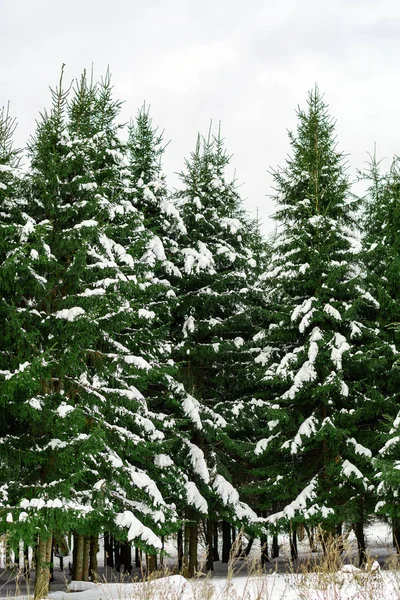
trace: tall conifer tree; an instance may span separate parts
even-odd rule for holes
[[[378,320],[383,335],[394,351],[387,359],[386,369],[379,382],[379,386],[386,396],[384,419],[377,424],[378,431],[381,435],[381,445],[375,461],[376,477],[378,484],[378,512],[393,519],[393,526],[398,550],[400,539],[400,504],[398,499],[400,455],[400,445],[399,428],[400,424],[399,401],[400,365],[398,355],[400,351],[400,311],[398,299],[398,292],[400,285],[400,247],[399,242],[400,220],[400,166],[398,157],[395,156],[388,174],[383,174],[375,156],[371,160],[370,169],[367,175],[370,185],[367,193],[364,246],[364,259],[367,278],[374,290],[379,303]]]
[[[278,232],[274,256],[264,276],[268,315],[267,326],[256,361],[264,366],[263,380],[267,386],[258,402],[258,417],[261,430],[254,454],[259,458],[259,483],[253,487],[261,488],[264,505],[272,511],[279,506],[282,510],[269,517],[271,523],[307,520],[330,528],[344,520],[361,524],[371,509],[373,485],[371,459],[377,443],[375,428],[385,409],[385,399],[376,385],[385,362],[382,356],[390,351],[372,319],[378,303],[365,286],[359,261],[360,239],[357,223],[357,205],[350,193],[343,155],[337,151],[334,124],[316,87],[309,93],[306,111],[298,109],[298,131],[290,136],[292,154],[284,168],[275,172]],[[362,545],[362,531],[359,536]]]
[[[240,386],[239,375],[248,357],[244,342],[251,330],[251,317],[248,310],[249,284],[256,264],[251,247],[252,228],[244,213],[235,180],[230,179],[227,171],[230,159],[225,150],[220,133],[215,137],[210,134],[208,139],[199,137],[195,151],[187,162],[185,171],[181,174],[182,188],[176,195],[176,204],[181,213],[187,233],[179,238],[182,279],[177,282],[178,297],[174,323],[175,357],[180,367],[181,378],[185,386],[199,402],[204,414],[225,411],[224,404],[234,400]],[[219,515],[232,522],[256,521],[256,515],[239,498],[239,494],[231,482],[230,461],[226,450],[227,438],[223,432],[228,422],[220,417],[220,423],[207,419],[203,430],[193,429],[191,439],[204,453],[210,471],[209,490],[199,481],[200,488],[211,505],[210,515]]]

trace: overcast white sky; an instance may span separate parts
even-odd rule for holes
[[[182,168],[184,159],[194,147],[197,132],[206,133],[211,118],[216,125],[221,119],[223,134],[236,171],[245,205],[254,215],[257,207],[267,230],[273,228],[269,218],[275,209],[269,197],[272,180],[267,170],[283,163],[289,148],[286,130],[296,127],[295,107],[305,104],[307,90],[318,84],[337,122],[339,148],[350,155],[351,174],[364,166],[376,141],[378,157],[388,157],[384,164],[389,166],[392,155],[400,152],[399,122],[400,0],[246,0],[113,0],[0,0],[0,106],[10,101],[12,114],[19,120],[16,144],[23,147],[33,131],[37,115],[50,101],[48,86],[56,87],[62,63],[66,63],[66,81],[70,81],[94,63],[96,76],[100,78],[110,64],[116,96],[125,101],[122,118],[127,121],[145,101],[150,104],[154,123],[164,129],[166,139],[171,139],[164,163],[170,182],[175,183],[172,173]]]

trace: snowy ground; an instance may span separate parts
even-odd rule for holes
[[[259,546],[255,545],[249,561],[238,561],[231,570],[220,562],[214,563],[215,570],[212,576],[200,575],[194,580],[186,580],[179,575],[172,575],[145,583],[116,581],[117,574],[109,570],[99,569],[103,577],[107,574],[107,582],[96,584],[88,582],[71,582],[67,584],[66,573],[55,572],[56,580],[49,595],[50,600],[257,600],[400,600],[400,570],[397,566],[397,556],[391,545],[391,531],[385,524],[377,523],[367,529],[368,550],[371,557],[370,570],[366,572],[357,569],[351,564],[356,562],[356,551],[354,539],[350,538],[343,560],[344,564],[338,571],[331,573],[310,572],[310,565],[319,556],[311,553],[306,538],[299,546],[299,560],[291,565],[288,556],[288,539],[281,538],[281,557],[269,565],[267,571],[261,572],[254,566],[259,556]],[[21,586],[16,588],[12,581],[3,586],[5,579],[4,574],[0,579],[0,596],[8,595],[24,600],[32,596]],[[172,543],[167,549],[172,554],[168,567],[173,568],[175,547]]]

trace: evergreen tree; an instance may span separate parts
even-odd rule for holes
[[[399,159],[395,157],[388,173],[382,176],[379,164],[374,156],[367,174],[370,184],[367,196],[364,247],[364,260],[367,277],[379,303],[378,319],[381,330],[388,344],[392,346],[393,354],[387,362],[386,369],[378,385],[386,397],[384,421],[378,424],[378,430],[381,435],[381,447],[375,461],[376,476],[379,501],[377,508],[380,513],[392,518],[396,537],[399,536],[400,508],[398,494],[400,480],[398,471],[400,455],[399,450],[399,418],[398,409],[400,370],[398,355],[400,348],[400,334],[398,326],[400,319],[400,312],[398,300],[400,257],[399,235],[400,221],[399,199],[400,195],[400,168]]]
[[[39,543],[38,567],[46,563],[46,551],[52,531],[78,531],[81,536],[128,526],[128,538],[146,547],[161,548],[161,542],[155,534],[167,533],[175,519],[173,507],[164,500],[153,478],[163,476],[157,461],[165,435],[157,425],[168,428],[167,415],[150,413],[145,396],[148,386],[161,377],[158,356],[163,350],[153,332],[154,313],[149,306],[151,274],[147,266],[135,258],[142,255],[149,236],[135,207],[124,197],[123,154],[115,121],[120,105],[112,100],[109,77],[97,86],[89,85],[83,76],[69,105],[61,87],[54,92],[52,112],[43,115],[30,148],[32,159],[29,200],[37,219],[49,223],[44,246],[51,263],[41,276],[45,290],[41,297],[28,305],[38,317],[39,337],[35,347],[36,360],[4,373],[10,406],[15,403],[15,422],[7,439],[8,455],[22,456],[18,480],[7,485],[8,505],[15,527],[5,525],[16,537],[30,542],[38,529],[45,539]],[[39,576],[35,596],[46,594],[46,569],[43,580]]]
[[[187,233],[179,239],[182,277],[177,284],[178,299],[173,326],[175,341],[175,359],[179,363],[182,382],[196,399],[205,415],[225,411],[224,405],[236,398],[240,387],[240,376],[248,359],[248,353],[243,349],[252,327],[248,308],[249,286],[256,263],[251,248],[252,228],[244,213],[235,180],[230,180],[227,171],[230,159],[224,148],[224,143],[219,133],[217,137],[198,138],[196,150],[186,163],[186,169],[181,175],[183,188],[176,193],[176,204],[181,213]],[[257,520],[255,513],[240,501],[237,490],[232,485],[231,464],[227,450],[228,438],[223,432],[228,422],[220,418],[215,427],[215,418],[201,430],[193,429],[191,439],[203,452],[210,471],[209,481],[198,482],[201,491],[211,505],[210,514],[215,518],[218,514],[231,522],[253,522]]]
[[[385,398],[377,386],[386,364],[386,357],[392,353],[373,320],[378,303],[368,290],[362,276],[359,255],[361,245],[357,222],[356,201],[351,197],[342,154],[337,151],[334,124],[316,87],[308,96],[307,111],[298,110],[299,123],[296,134],[289,134],[293,153],[284,168],[275,172],[278,231],[274,255],[269,268],[264,275],[266,308],[269,313],[256,361],[263,366],[262,382],[266,388],[256,401],[259,432],[254,452],[257,459],[254,492],[261,494],[263,505],[271,512],[282,509],[269,517],[271,523],[307,521],[320,523],[331,530],[343,520],[362,523],[371,509],[373,486],[371,460],[377,445],[375,427],[385,410]]]
[[[158,132],[158,128],[153,128],[152,120],[148,109],[144,105],[138,112],[136,119],[130,123],[128,144],[129,160],[129,178],[132,195],[132,201],[144,218],[145,225],[153,234],[147,249],[147,258],[152,261],[156,271],[162,277],[167,277],[168,281],[182,277],[176,265],[177,239],[180,235],[185,234],[186,230],[178,210],[170,200],[166,184],[166,179],[162,169],[162,158],[166,147],[163,142],[163,134]],[[173,291],[169,293],[173,298]]]
[[[162,286],[152,291],[153,307],[164,327],[164,339],[170,346],[171,352],[164,357],[171,365],[170,374],[153,391],[150,404],[155,413],[167,413],[173,425],[166,435],[165,448],[169,451],[159,459],[161,465],[168,466],[161,487],[176,506],[184,524],[191,549],[184,558],[184,566],[192,575],[197,569],[197,521],[210,511],[206,497],[214,494],[209,490],[212,477],[211,467],[206,460],[202,449],[197,445],[193,430],[199,432],[208,427],[219,427],[223,421],[218,415],[203,405],[188,386],[179,382],[179,375],[174,364],[172,348],[171,316],[176,310],[177,301],[176,294],[182,282],[182,252],[178,242],[187,232],[181,214],[170,197],[162,170],[162,158],[165,147],[162,136],[152,124],[148,109],[142,107],[135,120],[130,124],[128,145],[130,190],[133,204],[137,207],[152,235],[149,240],[142,260],[148,263],[157,275]],[[183,482],[183,486],[177,485],[177,481]]]

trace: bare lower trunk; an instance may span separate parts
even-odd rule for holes
[[[124,565],[123,574],[131,574],[132,570],[132,550],[130,542],[125,542],[120,545],[120,558],[119,556],[120,564]]]
[[[264,566],[268,561],[269,563],[268,552],[268,538],[265,536],[261,536],[260,538],[261,552],[261,565]]]
[[[90,549],[90,543],[91,539],[90,536],[85,536],[84,539],[83,563],[82,572],[82,580],[84,581],[88,581],[89,579],[89,571]]]
[[[92,536],[90,539],[90,551],[89,568],[89,572],[91,581],[95,581],[98,577],[98,562],[97,555],[99,551],[99,545],[98,536]]]
[[[113,568],[114,566],[114,543],[113,537],[111,534],[107,533],[104,536],[104,542],[105,562],[105,566]]]
[[[207,550],[206,567],[208,571],[212,571],[214,569],[213,560],[214,562],[213,549],[213,534],[214,524],[212,520],[207,520],[205,524],[206,530],[206,544]]]
[[[228,522],[224,521],[222,523],[222,534],[223,538],[222,551],[222,563],[229,563],[230,553],[232,544],[231,535],[231,526]]]
[[[294,529],[291,534],[290,548],[291,552],[291,557],[292,561],[297,560],[298,556],[297,541],[297,533],[296,529]]]
[[[82,535],[74,535],[74,552],[73,575],[73,579],[77,581],[83,581],[83,565],[84,553],[85,537]]]
[[[309,526],[305,525],[305,529],[308,537],[309,543],[310,548],[311,552],[317,552],[317,547],[315,539],[315,533],[314,528],[313,526],[307,527]]]
[[[149,574],[156,571],[157,569],[157,555],[155,554],[148,554],[147,557],[147,573]]]
[[[219,552],[218,529],[218,524],[216,520],[214,523],[213,532],[213,560],[215,561],[220,561]]]
[[[160,566],[160,569],[163,569],[164,565],[164,558],[165,540],[165,536],[161,536],[161,542],[162,546],[161,549],[159,562]]]
[[[396,549],[398,554],[400,553],[400,519],[395,517],[394,517],[392,521],[393,541],[393,545]]]
[[[278,536],[276,533],[274,536],[273,534],[272,545],[272,558],[278,558],[279,556],[279,549]]]
[[[50,566],[52,543],[52,535],[45,539],[40,533],[36,556],[36,577],[34,593],[34,599],[37,600],[44,598],[48,595],[50,580]]]
[[[359,557],[359,566],[361,567],[365,565],[367,559],[366,552],[366,546],[364,532],[363,521],[354,524],[354,529],[357,541]]]
[[[187,508],[186,513],[186,517],[184,537],[184,549],[183,566],[182,571],[185,576],[193,577],[198,569],[197,552],[198,538],[198,530],[196,518],[196,515],[191,508]]]
[[[179,571],[182,571],[183,567],[183,558],[184,554],[183,541],[183,533],[182,528],[181,526],[177,533],[177,549],[178,563],[178,567]]]
[[[249,555],[254,542],[254,537],[250,537],[246,546],[243,553],[244,557],[248,557]]]
[[[197,522],[192,522],[192,523],[189,529],[189,565],[188,563],[189,576],[192,577],[195,575],[198,569],[198,556],[197,558],[198,550],[198,529]]]

